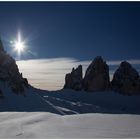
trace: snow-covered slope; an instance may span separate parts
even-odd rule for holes
[[[25,96],[21,95],[22,94],[17,94],[13,93],[6,83],[1,82],[0,84],[0,88],[4,91],[4,98],[0,98],[0,112],[49,112],[57,114],[61,114],[59,112],[46,102],[43,101],[38,94],[37,94],[39,90],[35,90],[35,92],[34,92],[32,87],[26,89],[25,92]]]
[[[2,112],[4,113],[0,113],[0,138],[140,138],[140,116],[138,115],[133,115],[103,114],[89,114],[62,116],[57,115],[46,112],[19,112]]]
[[[0,83],[0,88],[4,91],[5,98],[0,99],[0,111],[24,111],[28,112],[41,111],[49,112],[63,115],[74,114],[93,113],[97,113],[124,114],[140,114],[140,96],[126,96],[111,91],[101,92],[97,92],[91,93],[89,92],[69,90],[65,89],[58,91],[51,91],[53,92],[42,90],[36,89],[32,87],[26,89],[25,92],[25,96],[21,95],[17,95],[13,93],[12,92],[4,82]]]
[[[117,93],[111,91],[101,92],[96,92],[90,93],[92,92],[78,91],[77,91],[65,89],[64,90],[48,92],[40,92],[40,96],[44,97],[43,98],[51,103],[65,114],[70,114],[89,113],[111,113],[131,114],[140,114],[140,96],[127,96]]]
[[[25,90],[25,96],[21,95],[17,95],[11,92],[10,88],[6,84],[2,82],[0,85],[2,90],[5,91],[5,98],[0,99],[0,138],[140,138],[140,100],[139,96],[126,96],[116,93],[107,91],[105,92],[94,93],[90,93],[82,91],[78,92],[71,90],[66,90],[54,91],[50,92],[37,89],[31,87]]]

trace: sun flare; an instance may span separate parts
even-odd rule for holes
[[[23,51],[24,47],[24,43],[19,41],[15,43],[15,49],[19,52]]]
[[[25,42],[21,40],[21,36],[19,31],[17,38],[17,39],[14,43],[13,45],[16,52],[17,50],[18,53],[19,54],[23,51],[24,51],[25,46]]]

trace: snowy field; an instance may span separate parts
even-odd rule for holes
[[[1,88],[5,88],[5,98],[0,100],[0,138],[140,138],[140,96],[125,96],[109,91],[105,92],[93,93],[89,93],[82,91],[78,92],[71,90],[63,90],[50,92],[37,89],[31,88],[26,91],[26,96],[16,95],[10,92],[7,87],[2,86]]]
[[[0,113],[0,138],[140,138],[140,116],[138,115],[123,115],[119,114],[119,115],[115,114],[111,115],[112,114],[97,114],[99,113],[91,114],[69,115],[63,116],[50,113],[46,112],[32,112],[34,113],[28,112],[2,112],[4,113]]]

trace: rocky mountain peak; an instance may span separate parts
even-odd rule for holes
[[[27,86],[28,88],[28,83],[27,79],[22,77],[22,75],[19,71],[18,67],[15,60],[10,55],[5,52],[7,51],[4,51],[4,48],[1,41],[0,42],[0,81],[1,83],[5,82],[10,89],[15,93],[18,94],[23,94],[24,96],[24,91]],[[1,88],[1,92],[2,94],[2,90]]]
[[[81,90],[82,88],[82,65],[80,65],[75,69],[76,68],[72,68],[72,72],[67,74],[66,73],[65,79],[65,83],[64,88],[70,88],[76,90]]]
[[[84,89],[88,91],[100,91],[108,89],[110,84],[109,79],[109,68],[108,66],[101,56],[97,56],[92,62],[87,69],[85,74],[84,81]]]
[[[129,94],[129,95],[133,94],[140,93],[140,78],[138,72],[133,68],[131,64],[126,61],[125,61],[121,62],[121,63],[118,69],[115,71],[112,82],[111,81],[112,89],[120,92],[124,94]]]

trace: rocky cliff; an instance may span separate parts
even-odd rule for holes
[[[128,62],[124,61],[125,62],[122,62],[117,70],[115,71],[112,82],[111,83],[112,89],[121,93],[130,95],[135,94],[139,94],[140,92],[140,77],[138,73]]]
[[[110,85],[109,76],[109,68],[108,66],[101,56],[97,56],[92,62],[89,66],[86,71],[85,76],[83,80],[83,88],[87,91],[103,91],[108,89]]]
[[[6,52],[4,49],[4,47],[1,40],[0,41],[0,82],[7,84],[9,88],[14,92],[12,93],[21,94],[25,95],[24,90],[26,88],[29,86],[28,83],[27,79],[22,77],[22,75],[19,71],[18,67],[15,60],[8,54]],[[5,96],[4,95],[4,94],[2,90],[0,90],[1,95]]]
[[[65,83],[64,88],[70,88],[76,90],[81,90],[82,88],[82,65],[79,65],[78,68],[75,69],[73,68],[71,73],[66,74],[65,79]]]

